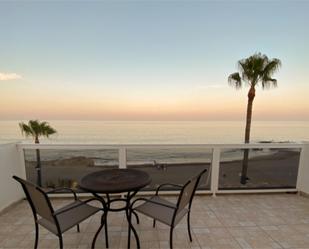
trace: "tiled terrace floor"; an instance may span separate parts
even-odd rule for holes
[[[189,248],[218,249],[277,249],[282,248],[309,249],[309,199],[301,196],[290,194],[278,194],[274,195],[242,195],[210,197],[204,196],[197,196],[193,203],[192,220],[193,242],[189,243],[185,220],[175,228],[174,249]],[[32,214],[27,202],[23,201],[12,208],[9,212],[3,213],[0,217],[0,248],[33,248],[34,228]],[[134,225],[138,230],[142,248],[168,248],[168,242],[169,234],[166,226],[158,224],[157,228],[152,228],[152,221],[140,215],[141,225]],[[64,234],[64,248],[90,248],[91,242],[95,232],[99,224],[100,216],[99,214],[87,220],[81,224],[81,232],[77,233],[75,227]],[[127,238],[127,224],[123,213],[109,213],[109,236],[110,248],[126,248]],[[40,232],[39,248],[58,248],[58,239],[53,235],[42,228]],[[105,248],[104,235],[100,234],[96,248]],[[69,202],[69,200],[58,200],[53,201],[54,206],[59,207]],[[131,248],[135,248],[134,242]]]

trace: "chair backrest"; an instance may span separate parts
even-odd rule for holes
[[[190,209],[191,205],[191,204],[196,190],[198,186],[200,180],[203,174],[207,172],[207,169],[202,170],[199,174],[189,180],[183,187],[180,193],[177,203],[177,210],[175,215],[180,212],[181,212],[188,204]]]
[[[44,218],[54,223],[55,223],[55,219],[53,215],[52,215],[54,211],[51,204],[49,199],[46,193],[39,187],[30,182],[15,176],[12,177],[21,184],[26,196],[29,203],[35,216],[35,220],[37,214],[43,218]]]

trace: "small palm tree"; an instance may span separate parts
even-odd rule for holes
[[[23,135],[27,137],[31,136],[32,137],[33,137],[35,143],[38,144],[40,143],[39,138],[39,137],[43,136],[48,138],[51,135],[56,133],[56,130],[53,128],[46,122],[45,121],[41,122],[37,120],[30,120],[27,124],[23,123],[23,122],[19,123],[19,126]],[[37,184],[42,187],[41,167],[40,152],[38,148],[36,151],[37,163],[36,167],[37,175]]]
[[[250,134],[252,115],[253,100],[254,100],[256,91],[255,87],[261,82],[262,89],[266,89],[270,87],[277,87],[277,80],[272,78],[272,75],[279,69],[281,65],[281,61],[275,58],[270,60],[266,55],[262,55],[261,53],[257,53],[249,57],[238,61],[239,72],[236,72],[228,76],[228,82],[237,89],[241,88],[245,82],[249,87],[248,98],[246,119],[245,138],[245,143],[250,143]],[[248,160],[249,154],[249,150],[245,148],[242,168],[241,179],[241,183],[246,184],[247,179]]]

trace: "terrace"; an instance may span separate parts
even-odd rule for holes
[[[192,173],[206,167],[210,172],[199,187],[198,194],[193,203],[192,220],[193,243],[188,242],[185,220],[175,229],[174,248],[205,248],[209,249],[248,248],[266,249],[271,248],[288,248],[299,249],[309,248],[309,199],[303,195],[309,195],[309,143],[279,144],[255,144],[193,145],[52,145],[8,144],[0,146],[1,169],[0,182],[0,225],[0,248],[33,248],[34,228],[31,212],[20,188],[10,177],[14,174],[36,181],[30,154],[38,148],[42,154],[42,176],[44,187],[67,185],[74,187],[79,178],[85,173],[110,167],[131,168],[137,167],[148,172],[153,177],[153,183],[140,194],[149,195],[156,185],[162,182],[182,182],[188,176],[188,172]],[[140,225],[134,224],[138,231],[141,242],[141,248],[168,248],[168,227],[160,224],[152,229],[152,221],[141,215]],[[81,233],[77,233],[75,229],[70,230],[64,234],[64,248],[90,248],[92,239],[101,217],[96,215],[81,224]],[[110,248],[126,248],[127,224],[123,213],[109,213],[109,230]],[[247,185],[239,185],[240,153],[244,149],[250,149],[251,155],[248,175],[250,179]],[[132,160],[139,151],[144,162],[149,151],[159,151],[175,156],[176,160],[172,163],[166,162],[161,158],[154,158],[156,164],[142,163]],[[58,248],[58,239],[53,235],[42,228],[39,244],[39,248]],[[85,165],[93,151],[108,151],[111,156],[107,162],[96,165]],[[55,195],[52,202],[58,208],[70,201],[67,194]],[[195,151],[198,160],[190,163],[182,154],[187,150]],[[75,159],[60,158],[55,161],[49,157],[52,153],[60,155],[64,151],[69,154],[74,155]],[[105,248],[104,235],[100,234],[96,248]],[[76,168],[66,169],[78,157],[82,165]],[[171,189],[164,193],[173,201],[175,191]],[[85,158],[81,157],[84,152],[89,156]],[[57,181],[55,176],[64,177]],[[77,180],[68,179],[68,175]],[[87,192],[79,195],[86,196]],[[132,248],[136,248],[133,242]],[[205,156],[200,155],[204,152]]]

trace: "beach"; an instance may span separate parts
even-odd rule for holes
[[[280,188],[295,188],[297,176],[300,151],[289,149],[275,149],[265,153],[258,153],[251,157],[249,161],[248,174],[249,180],[246,185],[240,184],[241,161],[241,154],[238,155],[239,159],[222,160],[220,164],[219,181],[219,189],[248,189],[263,188],[267,189]],[[76,187],[81,178],[87,174],[95,171],[114,168],[118,168],[118,164],[110,165],[96,165],[93,158],[81,156],[75,156],[75,157],[42,161],[42,176],[44,187],[52,187],[63,186]],[[196,162],[196,160],[190,163],[188,158],[184,163],[158,162],[155,164],[144,163],[146,164],[128,164],[127,168],[137,168],[150,174],[152,178],[152,183],[145,189],[151,190],[160,184],[166,182],[183,183],[206,167],[211,173],[210,160]],[[26,161],[26,167],[27,179],[36,182],[35,161]],[[200,189],[210,189],[210,176],[205,176],[201,182]]]

